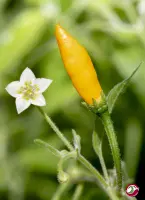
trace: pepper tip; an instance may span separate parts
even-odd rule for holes
[[[56,25],[55,34],[57,39],[63,38],[64,40],[67,36],[67,33],[65,31],[61,26],[59,23],[57,24]]]
[[[55,33],[61,32],[59,31],[63,29],[62,28],[59,23],[57,25],[56,23],[55,29]]]

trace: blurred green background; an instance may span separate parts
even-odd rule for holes
[[[69,78],[64,69],[63,65],[54,36],[55,26],[58,22],[82,44],[86,47],[91,57],[95,67],[104,92],[107,94],[112,87],[116,84],[129,76],[134,69],[145,57],[145,1],[143,0],[77,0],[0,0],[0,200],[51,200],[55,192],[62,189],[57,180],[57,166],[58,160],[46,150],[35,145],[33,142],[35,138],[40,138],[60,149],[64,148],[63,144],[50,128],[36,108],[32,106],[19,116],[16,112],[15,101],[5,90],[6,85],[15,80],[19,79],[21,73],[27,66],[31,68],[37,77],[41,77],[53,79],[53,83],[44,95],[47,101],[47,105],[45,109],[68,139],[72,140],[71,128],[75,129],[81,137],[82,149],[82,154],[86,156],[94,165],[97,169],[101,171],[99,161],[92,148],[91,140],[94,121],[94,116],[81,106],[81,99],[73,87]],[[116,129],[118,140],[121,150],[121,158],[125,161],[128,174],[131,179],[136,183],[136,178],[139,171],[139,159],[141,164],[144,162],[144,156],[140,156],[144,145],[145,103],[145,63],[134,77],[125,94],[123,94],[117,103],[112,116]],[[84,189],[81,200],[107,199],[94,183],[88,183],[84,181]],[[103,147],[103,151],[106,163],[109,169],[113,168],[113,163],[107,139],[104,136]],[[73,181],[65,188],[67,190],[61,198],[63,200],[71,199],[77,183]],[[98,119],[96,122],[96,131],[100,134],[104,132],[103,127]],[[81,167],[78,163],[72,162],[70,172]]]

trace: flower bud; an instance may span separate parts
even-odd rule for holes
[[[58,176],[57,175],[58,180],[60,183],[64,183],[68,181],[69,177],[69,176],[66,172],[62,171],[59,171]]]

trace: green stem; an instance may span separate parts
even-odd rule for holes
[[[119,200],[119,199],[116,195],[115,191],[111,190],[106,182],[100,173],[92,166],[90,162],[86,160],[86,158],[81,155],[78,155],[78,159],[91,173],[95,176],[98,181],[98,182],[102,188],[108,195],[111,199],[112,200]]]
[[[58,171],[63,171],[63,168],[64,162],[71,158],[72,158],[76,159],[77,155],[78,154],[74,151],[73,151],[71,152],[70,152],[65,156],[60,159],[58,166]]]
[[[41,107],[38,107],[39,110],[44,117],[45,119],[54,131],[63,142],[71,152],[72,151],[74,150],[72,145],[70,143],[64,136],[55,124],[51,119],[43,110]]]
[[[72,200],[79,200],[80,197],[82,193],[83,189],[83,185],[82,184],[78,184],[80,185],[77,185],[75,192],[73,196]]]
[[[117,197],[114,191],[110,188],[109,190],[108,188],[108,195],[110,196],[111,200],[121,200],[121,198]]]
[[[53,197],[52,196],[52,200],[61,200],[63,195],[65,194],[63,193],[66,193],[72,185],[69,181],[68,182],[61,184],[60,184]]]
[[[98,156],[99,156],[100,163],[103,171],[104,176],[107,182],[109,183],[109,178],[107,170],[104,159],[102,152],[102,148],[101,150]]]
[[[102,188],[108,195],[111,199],[112,200],[118,200],[120,199],[116,196],[115,191],[112,191],[111,188],[110,190],[108,185],[100,173],[92,166],[90,162],[86,160],[86,158],[81,155],[80,156],[79,154],[78,159],[91,173],[95,176],[98,181],[98,182]]]
[[[106,111],[100,115],[100,119],[101,118],[107,135],[111,149],[111,150],[113,157],[114,163],[116,170],[117,176],[117,180],[118,190],[120,191],[122,187],[122,179],[121,164],[120,153],[118,144],[116,136],[114,129],[113,123],[112,123],[110,115],[108,111]]]
[[[102,176],[92,165],[84,156],[80,155],[78,155],[78,159],[91,173],[95,176],[98,181],[98,182],[102,187],[103,188],[109,187],[108,186],[108,185]]]

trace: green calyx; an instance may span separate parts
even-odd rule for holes
[[[24,86],[21,86],[18,92],[18,94],[22,94],[23,98],[23,99],[28,100],[33,99],[31,100],[35,100],[36,99],[38,95],[38,91],[40,90],[38,86],[39,85],[34,84],[36,85],[32,85],[32,83],[30,80],[29,82],[25,82]]]
[[[100,101],[95,101],[97,100],[93,99],[93,104],[92,105],[88,105],[86,102],[82,102],[82,103],[87,109],[96,114],[99,116],[108,110],[107,102],[106,101],[106,97],[104,93],[102,91]]]

